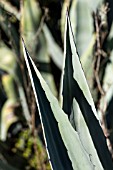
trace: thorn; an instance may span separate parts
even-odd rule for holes
[[[67,6],[66,14],[68,18],[69,16],[69,8]]]
[[[24,43],[24,40],[22,36],[21,38]]]
[[[23,43],[24,43],[24,40],[22,36],[21,38]]]

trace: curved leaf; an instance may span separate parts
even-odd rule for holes
[[[53,93],[57,96],[57,93],[55,84],[53,76],[51,73],[50,57],[47,45],[48,44],[46,38],[45,34],[43,30],[43,26],[42,26],[41,25],[42,20],[41,20],[43,17],[41,10],[39,6],[39,3],[35,0],[28,0],[24,1],[23,11],[21,21],[22,33],[22,37],[23,35],[26,42],[27,47],[28,46],[30,52],[35,59],[39,68],[40,71],[42,75],[49,85]],[[33,41],[33,43],[30,42]],[[43,22],[42,24],[43,25]]]
[[[74,31],[75,38],[77,46],[77,50],[78,50],[80,56],[84,54],[84,53],[87,49],[91,41],[93,32],[93,18],[91,12],[92,12],[90,8],[90,2],[87,0],[73,0],[72,3],[71,7],[70,8],[70,16],[72,23],[72,27]]]
[[[42,123],[43,131],[45,135],[46,146],[48,151],[51,163],[54,170],[59,170],[57,169],[63,170],[67,169],[70,170],[74,169],[75,170],[83,169],[87,170],[91,170],[93,167],[89,157],[85,151],[80,141],[77,133],[73,128],[70,123],[67,117],[67,116],[59,106],[58,102],[51,92],[47,85],[43,79],[29,55],[24,44],[23,42],[23,44],[24,56],[26,61],[33,88],[36,100],[40,115],[41,123]]]
[[[113,168],[113,165],[110,153],[109,152],[107,147],[106,140],[100,125],[99,122],[97,114],[92,97],[90,93],[89,88],[87,84],[85,76],[80,63],[79,58],[77,54],[73,35],[70,21],[69,16],[67,13],[66,26],[65,34],[65,38],[64,59],[65,57],[64,64],[64,70],[62,78],[62,81],[64,85],[62,86],[61,90],[63,97],[63,109],[68,115],[69,118],[70,116],[74,117],[73,111],[73,107],[72,103],[74,98],[78,104],[85,121],[89,131],[95,148],[97,152],[99,158],[102,164],[103,168],[109,170]],[[76,121],[75,126],[77,129],[76,125]],[[73,115],[70,114],[72,113]]]
[[[45,36],[47,41],[48,51],[53,60],[60,70],[62,68],[63,60],[63,53],[61,49],[55,41],[53,37],[52,36],[51,32],[50,32],[48,27],[46,26],[48,25],[44,25],[43,29],[44,31]]]
[[[27,105],[27,101],[26,101],[24,89],[23,90],[22,83],[20,73],[18,67],[15,53],[10,50],[4,43],[1,44],[0,53],[0,69],[7,72],[8,74],[12,76],[12,77],[18,85],[18,89],[21,103],[23,109],[24,115],[27,121],[30,122],[31,118],[30,113],[29,115],[29,110]]]

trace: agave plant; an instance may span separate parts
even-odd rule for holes
[[[111,156],[107,146],[106,139],[102,130],[101,126],[96,109],[85,77],[77,52],[68,11],[67,10],[66,19],[64,41],[64,60],[62,77],[60,94],[61,98],[59,103],[50,90],[47,84],[42,77],[35,64],[29,54],[23,40],[23,47],[24,55],[27,66],[33,89],[41,121],[47,151],[51,166],[52,169],[56,170],[60,169],[61,170],[69,169],[67,170],[77,169],[81,170],[83,169],[87,170],[96,169],[98,170],[103,169],[109,170],[113,169],[113,164]]]
[[[74,129],[74,134],[76,133],[82,150],[81,155],[88,157],[88,161],[91,162],[91,169],[101,169],[108,166],[104,163],[106,158],[105,154],[106,152],[106,141],[113,160],[113,116],[112,112],[113,102],[113,81],[112,77],[113,71],[113,51],[112,53],[113,48],[112,44],[113,40],[113,28],[112,24],[113,18],[113,2],[110,0],[98,0],[94,2],[87,0],[73,0],[55,1],[27,0],[15,1],[1,0],[0,3],[0,168],[5,170],[8,169],[26,169],[26,165],[28,169],[46,170],[44,169],[50,170],[43,142],[42,135],[39,138],[40,129],[41,131],[38,110],[35,105],[35,97],[34,99],[26,67],[24,67],[24,61],[21,46],[21,35],[24,39],[27,47],[35,64],[54,95],[58,97],[61,71],[63,64],[63,69],[60,92],[60,100],[59,98],[60,107],[66,114],[72,129]],[[53,130],[48,136],[49,130],[45,131],[46,142],[48,149],[53,169],[54,168],[60,169],[57,165],[57,161],[60,160],[58,163],[66,169],[79,158],[70,156],[75,155],[75,151],[71,152],[69,144],[72,140],[66,139],[59,127],[57,127],[57,122],[55,127],[58,129],[58,133],[53,135],[55,139],[58,135],[60,139],[54,144],[55,148],[51,151],[49,150],[54,146],[50,144],[49,135],[55,133],[53,126],[54,123],[49,127]],[[64,29],[65,21],[65,12],[68,5],[69,9],[69,13],[74,36],[74,41],[71,35],[71,26],[66,18],[67,30]],[[103,134],[95,132],[98,122],[98,116],[99,118],[99,127],[102,127],[104,134],[106,137],[104,144],[100,144]],[[62,158],[60,151],[52,152],[58,150],[60,145],[66,156]],[[63,36],[65,46],[64,65],[63,62],[63,45],[62,38]],[[84,72],[80,72],[78,56],[81,62]],[[57,120],[54,114],[50,122],[53,122]],[[92,124],[89,123],[87,113],[94,116],[90,116],[90,120]],[[104,146],[104,155],[102,153],[100,145]],[[69,159],[69,166],[63,164]],[[73,147],[75,144],[75,138],[73,138]],[[83,96],[78,87],[77,83],[82,91]],[[76,51],[80,52],[78,54],[76,59]],[[87,81],[83,79],[85,74]],[[12,160],[10,157],[10,152],[12,155]],[[74,42],[76,42],[76,49],[74,44]],[[54,111],[55,115],[59,114]],[[45,118],[42,122],[46,122]],[[63,126],[61,122],[59,126]],[[97,111],[94,110],[96,106]],[[57,142],[61,140],[63,142]],[[54,166],[54,160],[56,163]],[[55,157],[58,159],[53,159]],[[89,87],[86,84],[88,83]]]

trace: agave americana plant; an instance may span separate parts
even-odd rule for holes
[[[91,170],[103,170],[101,169],[109,170],[113,170],[113,164],[111,156],[106,143],[106,139],[102,130],[101,126],[89,88],[78,56],[73,34],[70,19],[67,11],[66,18],[65,30],[64,41],[64,60],[62,76],[61,82],[60,99],[60,105],[59,103],[50,90],[47,84],[42,77],[29,54],[23,40],[23,47],[24,55],[28,70],[34,92],[39,113],[43,130],[47,151],[52,169],[55,170]]]

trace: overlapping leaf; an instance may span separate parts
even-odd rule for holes
[[[93,169],[93,165],[87,153],[84,149],[77,133],[73,128],[70,123],[67,117],[67,116],[60,107],[57,100],[52,94],[50,90],[40,74],[31,58],[30,57],[28,53],[24,44],[23,42],[24,55],[30,76],[35,96],[40,115],[41,121],[45,136],[46,144],[50,158],[51,163],[54,170],[59,170],[57,169],[63,170],[67,169],[70,170],[75,169],[73,170],[82,169],[89,170]]]
[[[99,169],[103,167],[105,169],[109,169],[109,170],[113,168],[113,165],[111,157],[107,147],[106,140],[100,125],[99,122],[95,108],[86,80],[80,63],[79,58],[77,54],[73,35],[69,17],[67,13],[66,27],[65,34],[65,46],[64,50],[65,55],[64,64],[64,70],[62,78],[63,85],[61,89],[61,92],[63,96],[62,102],[63,104],[63,110],[67,113],[68,117],[72,120],[74,119],[73,123],[76,130],[80,133],[79,135],[84,146],[88,153],[92,155],[92,159],[91,159],[97,169]],[[89,145],[90,145],[94,148],[88,149],[88,142],[90,142]],[[84,140],[85,141],[88,136],[89,140],[85,144]],[[83,126],[82,128],[79,124],[82,123],[81,125]],[[93,142],[93,144],[91,144],[91,139]],[[101,163],[100,165],[99,160],[100,158]],[[98,158],[95,160],[96,157],[100,157]],[[84,132],[84,127],[86,132]],[[84,137],[87,136],[86,138]],[[96,153],[95,151],[96,148]]]
[[[51,73],[50,57],[48,47],[48,42],[46,37],[48,37],[48,33],[46,27],[45,29],[46,33],[45,34],[43,30],[42,32],[42,27],[44,31],[43,23],[41,27],[41,24],[43,16],[41,10],[39,6],[39,3],[34,0],[25,0],[24,3],[22,16],[21,23],[21,28],[22,32],[21,33],[24,38],[26,42],[27,47],[28,47],[30,52],[35,59],[35,60],[44,79],[48,82],[49,86],[54,94],[55,95],[57,96],[56,86],[55,85],[53,76]],[[31,43],[32,40],[35,43]],[[47,36],[44,35],[47,34]]]
[[[55,41],[48,27],[46,26],[48,25],[44,25],[43,29],[47,42],[48,50],[50,55],[55,63],[60,70],[62,68],[63,58],[63,53],[61,49]]]
[[[91,14],[90,3],[88,0],[77,0],[79,1],[73,0],[72,3],[70,10],[70,17],[72,21],[72,28],[74,29],[74,33],[77,45],[77,49],[79,53],[80,56],[84,54],[84,53],[87,49],[91,41],[93,34],[92,35],[93,31],[93,18]]]

